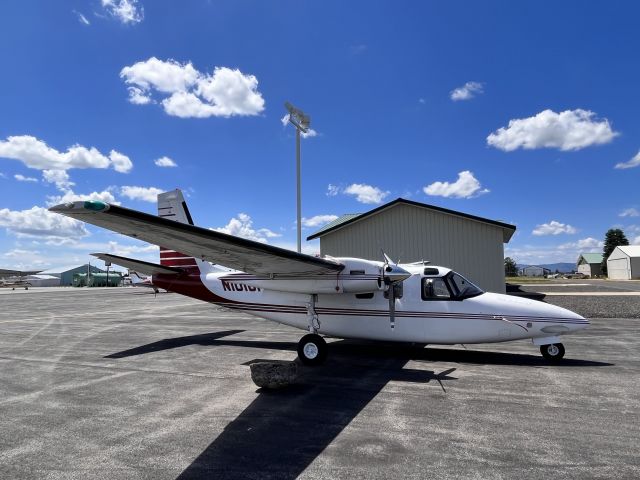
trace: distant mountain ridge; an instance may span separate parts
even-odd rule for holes
[[[557,270],[561,273],[567,273],[576,270],[576,264],[572,263],[560,262],[561,263],[547,264],[538,264],[534,266],[539,266],[548,269],[553,273]],[[530,266],[529,264],[517,264],[518,271],[519,270],[525,267]]]

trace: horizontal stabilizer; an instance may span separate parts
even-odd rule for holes
[[[177,267],[164,266],[159,264],[143,261],[106,253],[93,253],[92,255],[106,262],[110,262],[146,275],[169,274],[178,274],[183,271],[181,268]]]

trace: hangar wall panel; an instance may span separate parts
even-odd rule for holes
[[[452,268],[465,276],[485,290],[502,293],[505,291],[504,266],[503,230],[497,226],[445,213],[404,204],[400,204],[326,234],[321,237],[321,254],[345,257],[357,257],[381,261],[381,248],[394,260],[400,259],[403,264],[427,259],[432,264]]]
[[[613,259],[609,258],[607,261],[608,278],[616,280],[627,280],[631,278],[631,273],[629,267],[629,257],[625,257],[621,258]]]
[[[591,268],[590,264],[586,263],[584,263],[579,265],[577,270],[579,273],[583,273],[584,275],[591,276]]]

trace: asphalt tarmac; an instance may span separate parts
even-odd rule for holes
[[[565,338],[566,358],[561,365],[548,365],[530,342],[444,347],[427,347],[332,340],[326,365],[303,369],[298,385],[279,391],[261,391],[252,383],[248,364],[260,359],[293,360],[301,331],[236,313],[173,294],[158,294],[135,288],[67,289],[0,291],[0,479],[133,479],[250,478],[254,479],[433,478],[521,479],[538,478],[640,478],[640,325],[636,303],[622,303],[639,297],[598,297],[599,310],[617,312],[618,318],[592,318],[591,328]],[[593,308],[588,297],[553,297],[549,302],[573,302],[577,310]]]

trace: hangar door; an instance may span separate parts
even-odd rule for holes
[[[613,259],[607,261],[608,274],[608,278],[612,279],[621,280],[627,280],[631,278],[630,274],[629,263],[628,258],[623,258],[619,259]]]

